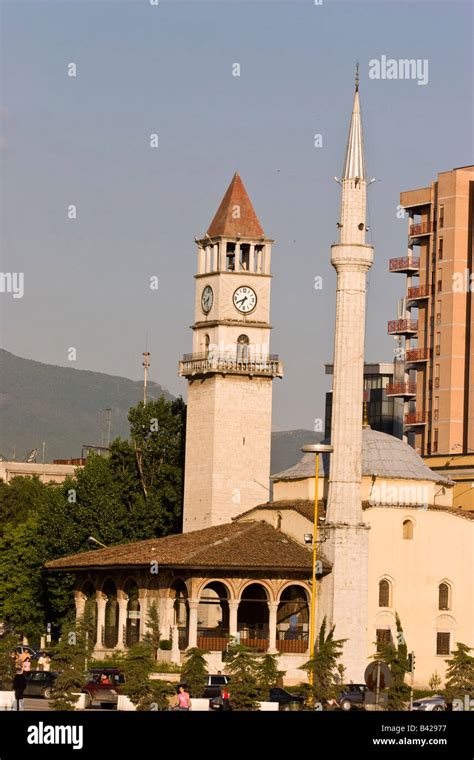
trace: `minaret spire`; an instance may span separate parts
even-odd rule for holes
[[[355,90],[351,122],[346,150],[342,179],[366,179],[363,136],[360,105],[359,90],[359,68],[357,63],[356,69],[355,84]]]

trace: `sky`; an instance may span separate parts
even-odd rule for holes
[[[2,348],[29,359],[139,379],[146,339],[151,356],[150,378],[186,397],[186,381],[176,376],[179,357],[190,352],[197,259],[194,237],[204,235],[235,170],[239,170],[266,234],[275,240],[272,259],[272,350],[284,360],[285,379],[274,381],[273,429],[313,428],[315,419],[324,419],[324,393],[331,387],[323,364],[332,361],[336,278],[330,263],[330,244],[336,241],[341,189],[332,178],[341,173],[352,106],[355,61],[360,62],[360,88],[368,174],[376,179],[369,188],[369,241],[375,246],[375,262],[368,279],[366,361],[392,361],[394,342],[386,333],[404,288],[403,275],[388,274],[388,259],[406,254],[407,223],[397,212],[400,191],[428,185],[440,173],[472,162],[472,5],[455,0],[414,2],[261,1],[160,0],[156,6],[148,0],[69,0],[62,2],[7,0],[2,1],[0,107],[2,134],[1,272],[24,273],[23,298],[0,292]],[[427,60],[429,81],[369,78],[370,61],[382,58]],[[158,148],[150,148],[150,134],[158,134]],[[76,206],[77,219],[67,218],[70,205]],[[150,277],[158,277],[158,290],[150,289]],[[323,288],[315,290],[315,277],[322,277]],[[73,62],[77,76],[67,76]],[[241,76],[232,76],[238,62]]]

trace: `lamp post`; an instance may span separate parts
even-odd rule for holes
[[[334,450],[332,445],[319,443],[304,445],[301,450],[305,453],[315,453],[315,487],[314,508],[313,531],[312,571],[311,599],[310,612],[309,649],[310,660],[314,658],[315,640],[316,614],[316,571],[317,549],[318,513],[319,468],[319,455],[325,453],[329,454]],[[309,672],[309,681],[311,688],[313,685],[313,673],[311,669]]]

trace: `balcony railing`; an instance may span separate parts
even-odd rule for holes
[[[431,350],[428,348],[418,348],[412,349],[406,351],[406,363],[422,362],[426,361],[430,358],[431,354]]]
[[[183,359],[179,364],[179,375],[187,377],[197,375],[203,375],[212,373],[257,375],[261,376],[282,377],[283,373],[282,364],[277,355],[256,355],[249,351],[248,355],[244,354],[214,352],[184,355]]]
[[[418,320],[404,319],[398,319],[400,320],[388,321],[388,335],[401,334],[409,334],[416,333],[418,329]]]
[[[410,396],[416,396],[416,383],[405,382],[403,383],[399,383],[391,384],[387,385],[386,390],[386,395],[394,397],[397,396],[401,397]]]
[[[431,295],[431,285],[422,285],[420,286],[408,287],[407,295],[408,299],[413,299],[411,300],[427,298]]]
[[[420,270],[420,257],[408,257],[394,258],[389,260],[389,268],[390,272],[414,272]]]
[[[405,414],[405,426],[426,425],[426,412],[410,412]]]
[[[413,237],[430,234],[434,231],[434,226],[433,222],[421,222],[423,223],[418,223],[410,225],[409,230],[409,236]]]

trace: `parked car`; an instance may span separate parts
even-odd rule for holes
[[[446,705],[445,698],[440,695],[436,695],[431,697],[425,697],[418,699],[413,702],[412,711],[442,711],[446,710]]]
[[[39,671],[36,670],[25,673],[26,687],[24,694],[27,697],[42,697],[48,699],[52,696],[52,688],[55,681],[59,674],[55,671]]]
[[[202,695],[202,698],[207,698],[212,699],[219,696],[221,687],[229,683],[230,681],[230,676],[223,674],[213,674],[207,676],[207,682]]]
[[[86,694],[86,708],[93,706],[93,704],[99,703],[103,707],[113,707],[117,705],[120,685],[125,683],[125,676],[118,668],[93,668],[89,673],[87,682],[82,689],[82,692]]]
[[[337,700],[342,710],[347,711],[351,710],[353,708],[362,708],[365,706],[366,696],[369,691],[367,684],[354,684],[352,683],[342,687],[343,688]]]
[[[270,702],[279,702],[279,710],[289,710],[291,705],[298,706],[297,709],[302,709],[306,699],[300,694],[293,694],[280,687],[274,687],[270,689]]]
[[[18,645],[15,649],[15,650],[18,654],[22,654],[26,652],[28,653],[31,659],[33,659],[37,660],[38,658],[38,652],[31,647],[27,645]]]

